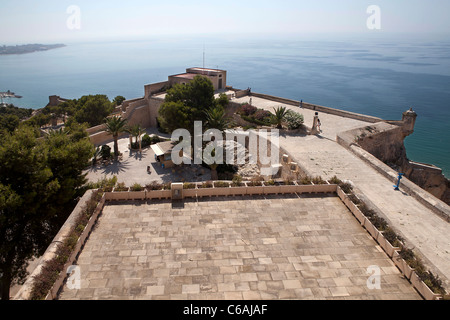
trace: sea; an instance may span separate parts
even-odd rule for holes
[[[8,103],[23,107],[37,109],[46,106],[51,95],[72,99],[91,94],[106,94],[111,100],[118,94],[130,99],[144,96],[144,85],[167,80],[168,75],[183,73],[187,67],[207,67],[227,70],[227,84],[240,89],[251,88],[253,92],[263,93],[374,116],[389,120],[400,120],[403,112],[411,108],[418,114],[415,132],[404,140],[409,160],[432,164],[442,168],[445,175],[450,178],[450,35],[387,35],[380,33],[352,35],[312,34],[254,35],[240,35],[164,36],[135,39],[93,40],[82,42],[66,42],[66,47],[51,50],[20,55],[0,55],[0,91],[12,90],[22,99],[4,99]]]

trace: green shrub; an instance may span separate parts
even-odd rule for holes
[[[227,188],[231,185],[227,182],[221,181],[216,181],[214,184],[215,187],[220,188]]]
[[[442,284],[442,280],[438,278],[440,277],[434,275],[432,272],[428,271],[429,272],[425,272],[420,276],[419,276],[422,281],[432,290],[435,294],[446,295],[446,291],[443,287]]]
[[[294,181],[294,177],[291,175],[289,175],[289,177],[288,175],[284,181],[284,184],[287,185],[295,185]]]
[[[142,191],[143,189],[143,188],[139,183],[135,183],[131,186],[130,190],[133,191]]]
[[[146,185],[146,189],[149,190],[162,190],[164,187],[165,186],[161,184],[156,181],[155,181],[151,182],[152,183]]]
[[[339,185],[339,186],[342,190],[343,192],[347,194],[352,192],[353,190],[353,186],[349,183],[341,182]]]
[[[183,189],[195,189],[195,186],[197,186],[193,183],[184,183],[183,185]]]
[[[311,177],[307,176],[304,176],[306,177],[302,177],[299,181],[298,180],[299,184],[304,185],[309,185],[313,182],[312,181]]]
[[[385,231],[384,229],[383,235],[388,242],[394,247],[400,247],[402,239],[398,236],[394,230],[389,227],[387,227]]]
[[[292,110],[288,110],[286,113],[285,117],[284,119],[287,125],[287,128],[290,130],[294,130],[300,128],[303,123],[304,123],[304,119],[303,115],[296,112]]]
[[[161,142],[161,138],[159,136],[155,135],[154,134],[151,138],[151,144],[155,144]]]
[[[348,194],[350,195],[348,196],[351,201],[356,205],[361,204],[361,202],[357,196],[355,194],[351,193],[352,194]]]
[[[105,177],[101,179],[94,183],[95,182],[91,182],[86,185],[86,189],[102,189],[102,191],[107,192],[111,192],[117,182],[117,176],[113,176],[112,178],[106,178],[106,175]]]
[[[329,180],[330,184],[336,184],[338,185],[342,183],[342,181],[341,180],[336,177],[338,176],[334,176],[330,179]]]
[[[369,218],[369,219],[374,226],[380,231],[383,231],[387,229],[388,225],[386,221],[382,218],[376,215],[374,215]]]
[[[251,123],[253,123],[262,126],[267,126],[272,124],[272,121],[269,119],[262,121],[264,120],[259,120],[249,116],[241,115],[241,118]]]
[[[315,176],[312,180],[313,183],[317,185],[318,184],[326,184],[326,181],[321,178],[323,177],[318,176],[316,178]]]
[[[112,156],[111,147],[107,145],[103,145],[101,148],[101,149],[100,153],[103,160],[109,160]]]
[[[152,143],[152,138],[147,134],[145,134],[142,138],[141,144],[143,148],[150,146]]]
[[[207,181],[205,182],[201,183],[203,184],[198,185],[199,188],[211,188],[213,187],[213,183],[211,181]]]
[[[239,175],[235,174],[232,179],[232,185],[233,187],[237,187],[242,185],[242,177]]]
[[[254,176],[250,181],[248,184],[248,186],[262,186],[262,181],[263,183],[264,179],[262,176]]]
[[[117,191],[128,191],[128,189],[125,184],[126,183],[122,182],[120,184],[119,182],[114,190]]]

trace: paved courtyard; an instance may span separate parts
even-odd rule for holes
[[[60,298],[64,300],[77,299],[216,299],[220,300],[253,299],[421,299],[408,281],[404,279],[388,257],[351,214],[336,196],[287,196],[218,198],[191,200],[179,204],[163,201],[149,203],[139,202],[108,203],[78,259],[81,275],[81,290],[71,290],[65,287]],[[381,289],[370,290],[367,285],[369,266],[379,266]]]
[[[104,178],[111,178],[116,175],[119,183],[122,182],[127,186],[132,186],[135,182],[144,186],[153,182],[163,183],[189,181],[206,181],[211,179],[210,170],[197,165],[171,168],[162,168],[160,164],[155,159],[155,152],[149,147],[143,148],[142,152],[129,149],[129,137],[123,137],[118,140],[119,151],[123,154],[121,162],[115,162],[108,165],[99,164],[86,170],[87,178],[90,182],[96,182]],[[150,135],[158,135],[164,138],[170,138],[170,135],[162,134],[155,128],[149,128],[145,132]],[[105,143],[110,146],[113,151],[114,144],[112,140]],[[151,173],[146,172],[149,165],[151,169]]]

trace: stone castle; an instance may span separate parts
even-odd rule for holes
[[[356,144],[395,170],[405,173],[406,177],[445,203],[450,204],[450,180],[443,175],[441,169],[432,165],[415,162],[407,159],[404,139],[414,132],[414,126],[417,115],[412,109],[404,112],[401,120],[385,120],[378,118],[297,101],[253,92],[248,89],[242,90],[227,86],[227,72],[223,70],[194,67],[186,69],[185,73],[169,76],[167,81],[144,85],[144,97],[124,101],[122,105],[116,108],[116,113],[127,119],[131,125],[138,124],[145,128],[157,127],[158,110],[164,101],[166,90],[175,84],[190,82],[197,75],[207,76],[212,81],[216,94],[225,93],[231,101],[230,106],[237,99],[242,99],[254,97],[259,97],[293,106],[306,108],[320,112],[337,115],[347,118],[369,122],[370,126],[339,133],[337,141],[342,142],[348,146]],[[103,125],[89,129],[91,140],[96,146],[110,138],[103,130]],[[50,100],[57,104],[59,97],[53,96]]]

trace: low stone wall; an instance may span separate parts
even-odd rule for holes
[[[250,95],[251,96],[258,97],[264,99],[271,100],[277,102],[294,106],[298,107],[300,106],[300,102],[299,101],[283,98],[269,95],[265,94],[251,92]]]
[[[113,137],[108,133],[106,131],[103,131],[90,135],[90,137],[89,137],[92,144],[94,144],[95,147],[103,145],[109,143],[113,141]],[[121,133],[118,138],[122,138],[128,136],[128,133]]]
[[[155,83],[147,85],[144,86],[145,93],[145,97],[146,99],[150,98],[152,94],[158,93],[165,88],[167,88],[169,84],[168,80],[163,82]]]
[[[327,107],[322,106],[314,104],[308,103],[303,102],[302,104],[303,108],[325,113],[331,114],[347,118],[373,123],[383,121],[381,118],[355,113],[338,109]]]
[[[105,125],[103,124],[100,125],[88,128],[86,130],[89,135],[93,135],[94,134],[105,130]]]
[[[445,210],[446,202],[442,201],[449,192],[447,187],[448,181],[442,174],[442,170],[436,167],[424,164],[415,163],[408,160],[405,147],[403,142],[406,135],[403,126],[403,122],[397,122],[397,125],[385,122],[379,122],[367,127],[363,127],[339,133],[336,138],[338,143],[348,149],[368,163],[378,171],[384,175],[389,177],[393,182],[397,182],[397,172],[385,163],[397,168],[401,172],[405,174],[402,181],[405,181],[405,185],[411,194],[428,207],[440,215],[444,215],[444,219],[448,220],[448,211]],[[364,154],[361,150],[365,150]]]
[[[450,210],[448,205],[406,178],[402,178],[401,183],[401,189],[408,193],[447,222],[450,222]],[[368,152],[355,145],[351,145],[348,149],[371,166],[373,168],[387,178],[394,184],[396,184],[398,180],[398,173]]]
[[[49,246],[41,258],[38,264],[35,269],[31,273],[24,284],[15,296],[13,300],[26,300],[30,299],[31,295],[31,291],[33,287],[33,278],[41,273],[41,271],[46,262],[54,258],[55,256],[58,245],[63,242],[75,227],[76,222],[82,213],[82,211],[86,204],[91,198],[93,194],[93,190],[88,190],[83,196],[80,200],[77,205]]]

